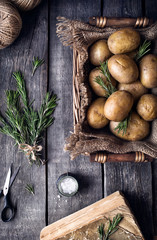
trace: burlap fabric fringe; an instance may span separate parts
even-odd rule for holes
[[[90,69],[90,65],[88,61],[88,48],[91,44],[100,39],[108,38],[110,34],[117,30],[117,28],[108,28],[100,29],[96,27],[91,26],[88,24],[75,20],[70,20],[63,17],[58,17],[57,34],[64,46],[69,46],[77,52],[79,56],[79,60],[77,64],[77,82],[79,90],[80,103],[79,110],[80,113],[79,118],[74,126],[74,131],[66,141],[65,150],[70,151],[71,159],[76,158],[79,154],[88,155],[94,152],[101,151],[106,151],[114,153],[123,153],[140,151],[153,157],[157,158],[157,120],[153,121],[151,133],[148,138],[142,141],[129,142],[119,139],[114,136],[108,131],[103,130],[97,131],[91,130],[88,125],[86,119],[86,112],[89,105],[91,101],[91,92],[88,83],[88,76]],[[157,41],[154,40],[157,38],[157,23],[155,23],[151,26],[143,29],[136,29],[141,33],[142,38],[150,40],[155,42],[153,52],[157,54]],[[152,90],[157,94],[156,90]]]

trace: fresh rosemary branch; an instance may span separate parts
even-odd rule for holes
[[[108,69],[108,61],[101,63],[99,68],[104,76],[106,76],[106,77],[109,83],[110,82],[111,83],[109,70]]]
[[[36,163],[38,166],[43,161],[39,157],[38,152],[42,150],[42,146],[38,146],[42,132],[53,123],[54,119],[52,115],[57,105],[58,100],[56,95],[48,93],[46,95],[39,110],[37,111],[34,110],[32,105],[34,100],[30,103],[28,97],[24,79],[24,76],[19,72],[14,72],[12,76],[16,79],[17,91],[7,90],[6,93],[6,97],[7,109],[5,113],[5,118],[0,113],[0,121],[1,125],[0,128],[0,132],[9,136],[13,138],[16,142],[20,149],[25,153],[28,158],[30,163]]]
[[[26,190],[30,193],[34,195],[35,195],[35,193],[33,185],[29,184],[28,183],[25,187]]]
[[[105,225],[101,224],[98,229],[100,239],[103,240],[109,240],[109,237],[113,234],[118,230],[118,226],[121,221],[123,218],[124,217],[120,214],[118,214],[113,218],[112,223],[110,219],[109,221],[109,225],[107,230],[105,234],[104,227],[104,226]]]
[[[11,137],[15,140],[16,140],[16,143],[19,144],[20,142],[20,135],[18,131],[10,126],[1,115],[0,117],[0,121],[3,125],[4,126],[0,126],[0,132]]]
[[[130,113],[127,118],[126,117],[123,121],[119,122],[119,123],[116,128],[113,129],[115,130],[119,130],[117,131],[118,133],[118,134],[122,131],[123,131],[122,135],[123,137],[124,133],[125,135],[128,127],[128,124],[130,120],[131,116],[131,113]]]
[[[44,60],[42,59],[37,58],[39,57],[34,57],[32,63],[33,64],[32,77],[35,73],[35,72],[39,66],[41,66],[44,62]]]
[[[54,119],[52,116],[51,118],[51,116],[55,109],[57,105],[57,100],[58,100],[56,95],[50,95],[50,93],[47,93],[45,99],[44,99],[40,109],[38,112],[38,117],[37,126],[36,135],[34,140],[36,140],[41,133],[41,132],[47,128],[53,123]]]
[[[28,109],[28,100],[26,88],[23,74],[21,72],[17,71],[18,72],[14,72],[12,75],[13,77],[16,81],[17,90],[18,92],[21,97],[23,103],[26,109],[27,107]]]
[[[141,46],[140,46],[138,51],[135,57],[135,61],[137,61],[137,62],[147,53],[152,49],[148,48],[150,47],[151,43],[150,41],[145,40]]]
[[[104,224],[102,224],[98,227],[98,231],[100,239],[103,240],[104,238]]]
[[[107,94],[104,96],[108,98],[110,95],[116,91],[118,90],[112,85],[111,78],[108,68],[108,63],[107,61],[102,63],[101,64],[99,68],[104,76],[106,77],[107,83],[108,84],[105,84],[101,76],[96,77],[95,82],[99,84],[102,88],[106,90]]]

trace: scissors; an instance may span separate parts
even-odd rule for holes
[[[4,196],[4,207],[1,213],[1,218],[3,222],[8,222],[14,217],[15,211],[13,207],[12,206],[9,196],[9,189],[13,183],[19,171],[20,167],[20,166],[17,168],[13,175],[11,173],[12,163],[11,166],[10,165],[9,170],[7,174],[6,180],[4,185],[3,190],[0,191],[0,197]]]

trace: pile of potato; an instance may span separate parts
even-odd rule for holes
[[[142,57],[138,63],[134,60],[139,48],[141,40],[138,32],[130,28],[126,28],[115,32],[107,40],[99,40],[92,45],[89,50],[89,59],[93,66],[97,66],[89,73],[89,83],[93,91],[98,97],[89,107],[87,113],[87,119],[88,123],[92,128],[97,129],[103,128],[109,124],[110,129],[113,134],[125,140],[134,141],[140,140],[146,137],[150,131],[150,122],[157,118],[157,97],[149,92],[151,88],[157,87],[157,57],[152,54],[148,54]],[[96,78],[100,76],[106,86],[108,82],[106,77],[99,68],[100,64],[107,60],[107,64],[110,75],[110,81],[117,91],[114,92],[108,97],[106,90],[96,82]],[[125,121],[128,117],[127,128],[125,132],[121,130],[117,132],[117,127],[119,123]]]

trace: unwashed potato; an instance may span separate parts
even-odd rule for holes
[[[109,71],[113,77],[114,78],[119,82],[122,83],[131,83],[137,80],[139,73],[138,68],[136,64],[133,59],[132,59],[128,56],[125,54],[124,54],[115,55],[111,57],[108,61],[108,67]]]
[[[142,84],[147,88],[152,88],[157,87],[157,57],[155,55],[151,54],[144,56],[140,62],[140,66],[139,64],[140,70],[140,79]]]
[[[89,51],[89,59],[92,64],[96,66],[99,66],[100,64],[101,63],[108,59],[111,55],[111,51],[110,53],[106,40],[98,40],[97,42],[92,45]]]
[[[132,83],[129,84],[121,83],[118,85],[118,90],[123,90],[127,91],[131,93],[134,99],[134,101],[137,101],[140,97],[148,92],[148,89],[145,88],[139,80],[137,81],[136,81]]]
[[[140,100],[138,102],[137,107],[137,111],[140,116],[145,120],[147,121],[151,121],[157,118],[157,96],[156,96],[152,94],[146,94],[142,96],[141,96]]]
[[[108,39],[108,46],[110,51],[114,54],[118,54],[130,52],[137,48],[139,46],[140,42],[140,34],[136,31],[130,28],[126,28],[119,30],[110,35],[110,37]]]
[[[104,107],[106,100],[105,98],[99,98],[95,100],[90,106],[87,112],[87,119],[88,123],[92,128],[99,129],[104,127],[108,124],[109,120],[105,117],[104,112]]]
[[[130,111],[133,105],[133,97],[129,92],[125,91],[123,91],[119,90],[119,91],[114,92],[106,101],[104,108],[104,115],[105,115],[107,119],[115,121],[121,121],[125,119]]]
[[[149,133],[150,129],[149,123],[141,118],[137,113],[133,112],[130,117],[126,133],[123,134],[123,131],[117,132],[119,131],[114,129],[118,126],[119,122],[111,121],[110,124],[110,129],[112,133],[118,137],[123,139],[125,140],[132,141],[136,141],[141,140],[146,137]]]
[[[92,70],[89,75],[89,81],[90,85],[95,93],[95,94],[99,96],[104,97],[107,95],[107,91],[101,87],[98,83],[95,82],[96,78],[96,77],[100,76],[106,85],[108,85],[107,78],[102,74],[101,70],[100,70],[96,68]],[[116,86],[116,82],[111,76],[111,81],[113,86]]]

